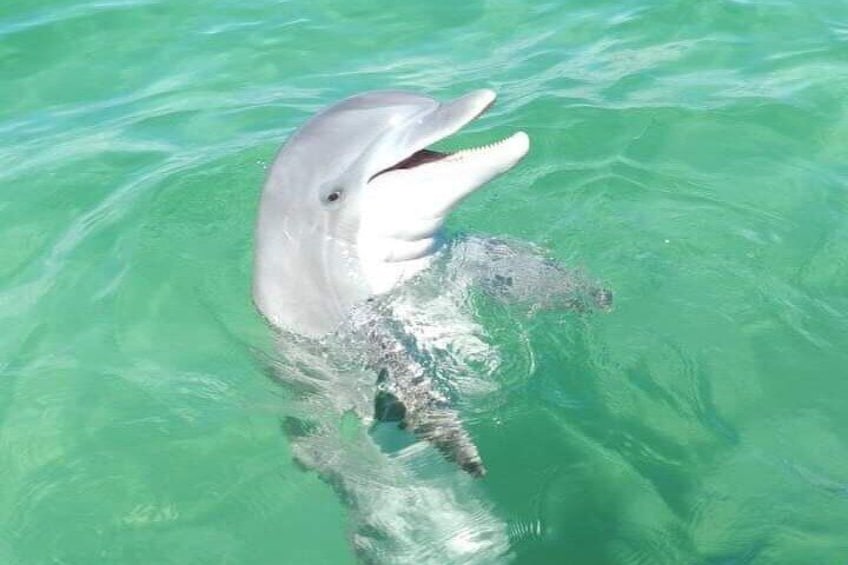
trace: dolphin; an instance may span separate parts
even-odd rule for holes
[[[513,168],[529,151],[529,137],[521,131],[490,145],[447,153],[431,147],[482,115],[495,102],[494,92],[480,89],[445,104],[424,95],[393,90],[358,94],[320,112],[292,134],[270,166],[260,200],[255,237],[253,300],[258,310],[277,331],[277,348],[269,360],[270,375],[287,387],[290,401],[283,424],[296,462],[318,472],[352,508],[352,544],[364,562],[487,563],[507,561],[510,551],[508,528],[482,495],[479,484],[462,473],[430,473],[433,455],[425,444],[411,444],[389,426],[359,426],[369,421],[390,422],[422,439],[473,477],[483,476],[487,469],[451,401],[457,392],[488,389],[500,356],[477,321],[473,304],[478,296],[528,308],[528,314],[543,309],[609,307],[612,293],[564,267],[532,243],[464,234],[447,239],[443,234],[444,220],[463,199],[495,177]]]
[[[253,295],[257,308],[273,326],[316,338],[337,328],[355,306],[371,296],[386,293],[426,268],[442,243],[441,230],[448,213],[477,188],[514,166],[529,150],[529,137],[522,131],[491,145],[449,153],[437,152],[426,148],[453,134],[487,110],[496,98],[492,90],[478,90],[444,104],[429,97],[401,91],[376,91],[353,96],[319,113],[294,133],[275,158],[262,191],[256,231]]]
[[[495,92],[483,88],[445,103],[424,95],[399,91],[376,91],[352,96],[317,114],[296,131],[280,149],[269,170],[260,200],[255,238],[253,300],[260,313],[278,330],[318,340],[340,328],[367,301],[391,291],[427,268],[445,244],[442,229],[448,214],[466,197],[492,179],[514,167],[529,151],[529,137],[521,131],[489,145],[452,152],[436,151],[428,147],[453,134],[485,112],[495,101]],[[357,328],[370,338],[370,362],[377,375],[374,406],[377,419],[397,423],[427,441],[475,477],[486,473],[479,454],[444,395],[431,385],[426,366],[416,359],[414,348],[388,325],[371,319]]]

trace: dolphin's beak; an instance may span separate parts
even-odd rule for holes
[[[494,103],[495,93],[490,90],[478,90],[450,102],[438,105],[434,109],[417,116],[406,124],[399,125],[395,144],[397,160],[374,173],[369,180],[369,188],[387,195],[381,188],[388,185],[400,185],[397,190],[402,191],[404,202],[421,216],[441,219],[466,196],[496,176],[510,169],[524,157],[529,149],[529,137],[523,132],[518,132],[507,138],[485,146],[447,153],[430,150],[428,146],[453,134],[485,112]]]

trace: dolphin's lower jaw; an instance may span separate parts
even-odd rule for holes
[[[509,137],[489,145],[447,153],[427,149],[419,150],[393,166],[387,168],[370,179],[364,192],[361,211],[362,217],[357,242],[358,252],[363,272],[372,292],[379,294],[387,291],[418,273],[429,265],[429,258],[438,247],[440,231],[448,214],[465,198],[482,185],[516,165],[529,150],[529,137],[523,132],[518,132]]]
[[[515,166],[526,154],[529,148],[529,138],[525,132],[517,132],[511,136],[491,144],[450,153],[443,153],[430,150],[419,151],[393,167],[388,168],[373,177],[368,183],[365,191],[362,211],[365,217],[380,224],[388,235],[396,235],[403,239],[412,239],[417,232],[432,233],[432,229],[424,226],[438,219],[437,229],[450,211],[475,190],[494,178]],[[375,217],[375,213],[389,217]]]

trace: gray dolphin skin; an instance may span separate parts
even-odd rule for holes
[[[293,134],[274,159],[264,186],[259,207],[255,244],[253,298],[258,310],[271,324],[282,331],[318,339],[335,331],[372,297],[386,294],[428,267],[442,246],[441,230],[448,213],[477,188],[516,165],[529,149],[529,138],[523,131],[488,146],[448,153],[431,150],[427,147],[453,134],[486,111],[496,98],[491,90],[477,90],[445,104],[423,95],[397,91],[376,91],[353,96],[317,114]],[[443,395],[433,389],[425,367],[415,357],[415,350],[388,325],[376,319],[358,327],[371,342],[368,358],[375,373],[375,409],[377,420],[393,421],[427,441],[475,477],[486,472],[476,448]]]

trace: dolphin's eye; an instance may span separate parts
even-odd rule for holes
[[[332,192],[326,197],[327,202],[335,202],[337,201],[341,198],[342,194],[341,190],[336,190]]]

